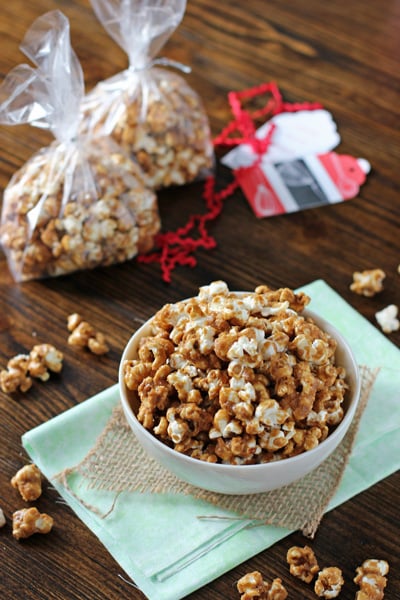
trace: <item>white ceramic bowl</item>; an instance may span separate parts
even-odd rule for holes
[[[345,413],[342,421],[329,435],[325,440],[316,447],[297,456],[263,464],[243,465],[230,465],[209,463],[182,454],[172,449],[160,441],[140,424],[135,415],[138,408],[138,399],[136,394],[126,388],[123,378],[123,365],[126,360],[137,358],[137,349],[140,338],[150,334],[150,320],[137,330],[130,339],[122,355],[119,371],[119,387],[122,406],[129,425],[143,448],[148,454],[180,479],[197,487],[214,492],[228,494],[253,494],[273,490],[296,481],[317,467],[332,453],[342,440],[352,421],[360,397],[360,379],[358,367],[348,343],[336,329],[324,319],[308,310],[304,310],[302,314],[310,316],[320,328],[337,340],[336,363],[346,368],[349,390],[343,404]]]

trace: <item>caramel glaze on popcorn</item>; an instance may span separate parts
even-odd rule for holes
[[[51,372],[56,373],[61,372],[63,365],[63,354],[52,345],[47,343],[34,345],[29,354],[20,354],[13,357],[8,361],[6,369],[0,370],[0,388],[4,393],[9,394],[19,391],[25,393],[30,389],[33,383],[33,377],[44,382],[48,380]]]
[[[317,596],[326,599],[332,599],[338,597],[344,583],[341,569],[337,567],[334,566],[330,567],[326,567],[319,572],[314,586],[314,590]]]
[[[42,477],[39,468],[34,464],[28,464],[21,468],[11,479],[11,485],[18,490],[23,500],[28,502],[37,500],[42,495]]]
[[[246,573],[246,574],[239,579],[236,586],[238,591],[241,595],[239,600],[286,600],[288,593],[283,584],[280,578],[276,578],[270,583],[264,580],[261,573],[257,571]]]
[[[357,567],[354,581],[360,588],[356,595],[356,600],[382,600],[384,597],[384,592],[387,582],[386,576],[389,571],[389,565],[386,560],[370,559],[366,559],[360,567]]]
[[[383,291],[383,282],[387,274],[381,269],[375,268],[377,269],[370,269],[359,272],[357,271],[353,273],[353,281],[350,286],[350,290],[360,295],[368,297],[372,297]]]
[[[264,463],[294,456],[316,447],[343,418],[343,402],[347,388],[344,368],[335,364],[336,341],[313,323],[312,319],[301,314],[311,299],[303,293],[297,293],[287,288],[272,290],[266,286],[258,286],[253,293],[238,294],[229,290],[225,282],[217,281],[201,288],[197,297],[163,307],[152,320],[152,335],[141,339],[137,359],[127,360],[124,366],[124,378],[127,388],[137,393],[140,401],[137,417],[143,426],[172,448],[191,457],[211,462],[236,465]]]
[[[294,546],[288,549],[286,560],[289,565],[290,574],[298,578],[307,583],[310,583],[319,570],[319,566],[316,557],[312,548],[307,545],[303,547]]]
[[[19,540],[28,538],[37,533],[45,534],[49,533],[52,529],[54,522],[53,518],[49,515],[45,513],[40,513],[36,507],[30,507],[21,509],[14,512],[12,518],[12,533],[15,539]]]
[[[93,354],[100,355],[105,354],[109,351],[109,347],[107,343],[106,338],[103,333],[98,331],[88,322],[84,320],[79,313],[72,313],[67,320],[67,329],[71,332],[68,338],[68,343],[69,345],[81,348],[88,348]]]

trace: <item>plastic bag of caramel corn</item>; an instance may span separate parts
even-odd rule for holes
[[[0,228],[0,240],[13,277],[18,281],[61,275],[80,270],[122,262],[151,249],[160,225],[156,195],[145,184],[141,170],[110,137],[94,138],[80,133],[82,99],[84,95],[83,73],[77,58],[70,45],[69,22],[60,11],[52,11],[37,19],[27,33],[20,49],[37,66],[21,65],[9,72],[0,89],[0,123],[10,125],[26,123],[49,130],[56,139],[50,145],[39,150],[14,174],[4,192]]]
[[[98,18],[110,35],[127,54],[129,62],[127,69],[100,83],[84,99],[85,128],[111,136],[129,153],[135,157],[145,174],[148,184],[153,190],[203,179],[212,172],[214,164],[214,153],[208,120],[201,99],[180,74],[166,68],[175,67],[184,71],[191,70],[177,62],[155,57],[181,21],[186,7],[186,0],[90,0]]]

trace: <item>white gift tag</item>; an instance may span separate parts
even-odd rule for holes
[[[304,110],[292,113],[282,113],[273,117],[257,130],[256,137],[262,139],[267,135],[272,125],[276,126],[267,153],[263,156],[263,160],[273,163],[290,160],[306,155],[326,153],[336,147],[340,142],[340,136],[331,114],[327,110],[320,109],[316,110]],[[227,154],[220,162],[232,169],[251,166],[257,158],[250,145],[242,144]]]

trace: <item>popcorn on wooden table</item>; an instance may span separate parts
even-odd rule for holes
[[[33,381],[28,372],[29,355],[20,354],[8,360],[6,369],[2,369],[0,373],[0,386],[2,391],[8,394],[16,392],[18,390],[24,393],[28,391],[31,388]]]
[[[314,577],[319,572],[319,566],[313,550],[308,546],[301,547],[293,546],[288,550],[286,558],[290,568],[290,574],[296,577],[307,583],[311,583]]]
[[[27,538],[37,533],[46,534],[50,532],[53,526],[54,522],[52,517],[45,513],[40,513],[36,507],[29,508],[24,508],[13,513],[12,522],[13,529],[12,532],[14,538],[18,540]]]
[[[28,502],[37,500],[41,496],[42,490],[42,477],[39,468],[34,464],[28,464],[23,467],[12,477],[11,482],[12,486],[19,491],[20,494],[23,499]]]
[[[237,581],[237,590],[241,595],[240,600],[285,600],[288,595],[287,591],[283,585],[281,579],[276,578],[270,583],[264,580],[260,572],[258,571],[254,571],[246,574]]]
[[[32,378],[37,378],[44,382],[48,380],[51,372],[57,373],[61,372],[63,364],[63,354],[52,345],[47,343],[35,345],[28,355],[20,354],[10,359],[7,364],[7,368],[0,371],[0,387],[3,392],[9,394],[16,392],[18,390],[24,393],[30,389],[33,383]]]
[[[386,333],[391,333],[398,330],[400,327],[400,322],[398,318],[398,306],[393,304],[387,306],[381,310],[375,313],[375,317],[383,332]]]
[[[63,362],[63,354],[52,345],[47,343],[35,345],[32,349],[29,356],[28,369],[30,375],[43,381],[47,381],[50,376],[50,372],[58,373],[62,370]]]
[[[90,323],[86,321],[77,313],[69,314],[67,321],[67,329],[71,332],[68,338],[68,344],[82,348],[86,347],[93,353],[98,355],[107,353],[109,349],[105,336],[94,328]]]
[[[381,269],[377,268],[353,273],[353,282],[350,286],[350,290],[360,295],[363,295],[367,297],[372,297],[379,293],[383,290],[383,282],[387,274]]]
[[[318,573],[318,577],[314,586],[314,590],[317,596],[328,599],[332,599],[338,597],[344,582],[341,569],[337,567],[326,567]]]
[[[360,567],[357,567],[354,581],[360,588],[356,595],[356,600],[382,600],[384,597],[384,592],[387,582],[386,576],[389,571],[389,565],[387,561],[375,559],[366,559]]]

